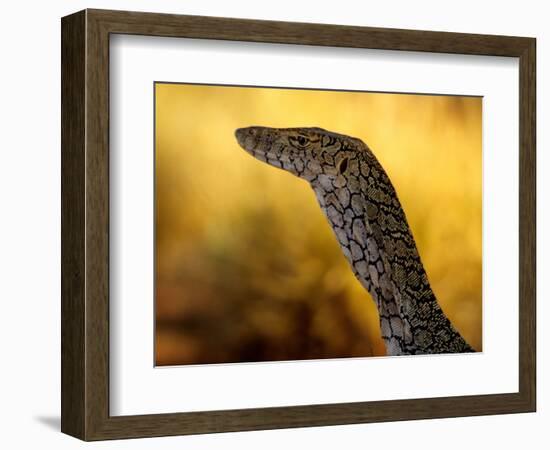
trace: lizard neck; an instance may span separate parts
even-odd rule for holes
[[[356,277],[369,292],[377,305],[380,319],[381,332],[388,355],[467,352],[473,350],[454,328],[440,307],[431,288],[403,210],[389,178],[369,149],[350,158],[346,172],[336,176],[320,175],[311,183],[320,205],[328,219],[345,256],[350,264]]]

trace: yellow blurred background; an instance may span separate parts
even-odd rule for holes
[[[432,287],[445,313],[470,344],[480,351],[482,344],[482,100],[476,97],[443,96],[216,86],[157,83],[155,89],[156,113],[156,365],[167,365],[376,356],[385,354],[374,302],[354,277],[308,183],[253,158],[238,146],[233,134],[236,128],[254,125],[281,127],[314,126],[360,138],[368,144],[388,173],[402,202]]]

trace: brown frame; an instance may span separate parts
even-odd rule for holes
[[[62,431],[84,440],[95,440],[359,423],[526,412],[536,411],[536,395],[535,270],[536,216],[535,143],[536,135],[535,112],[536,39],[530,38],[266,21],[99,10],[86,10],[62,18],[62,379]],[[519,207],[519,393],[364,402],[130,416],[109,416],[109,64],[109,35],[113,33],[294,44],[515,57],[519,58],[520,92],[519,110],[520,124],[519,155],[520,166]]]

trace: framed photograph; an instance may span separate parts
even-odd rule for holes
[[[62,431],[84,440],[95,440],[528,412],[536,409],[535,256],[535,38],[530,38],[97,10],[87,10],[62,18]]]

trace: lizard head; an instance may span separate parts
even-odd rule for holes
[[[334,178],[344,175],[348,169],[350,159],[354,158],[362,144],[360,140],[328,131],[320,128],[274,128],[253,126],[251,127],[237,129],[235,133],[239,145],[254,157],[271,165],[285,170],[313,184],[324,178]]]

